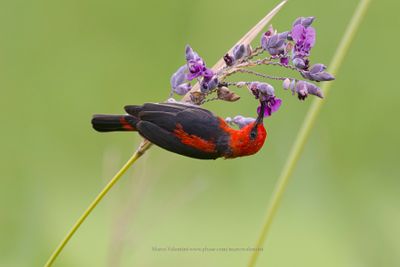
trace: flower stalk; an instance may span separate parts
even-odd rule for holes
[[[116,174],[96,197],[86,210],[77,221],[57,247],[48,260],[45,265],[45,267],[49,267],[53,265],[54,262],[65,246],[69,241],[81,225],[95,208],[101,201],[104,197],[111,189],[120,179],[123,175],[146,151],[149,147],[150,149],[151,143],[146,140],[144,140],[136,151],[120,170]]]

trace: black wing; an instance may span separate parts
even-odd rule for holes
[[[159,146],[170,151],[191,157],[203,159],[214,159],[221,156],[226,149],[225,145],[221,145],[221,139],[227,139],[225,132],[220,129],[220,119],[211,112],[205,109],[196,106],[174,103],[155,104],[147,103],[142,106],[126,106],[125,109],[129,114],[138,118],[140,122],[136,125],[140,134],[150,141]],[[189,140],[194,137],[193,141],[189,144],[183,144],[181,137],[177,134],[176,130],[182,130],[184,134],[190,136]],[[199,138],[210,146],[215,145],[215,149],[206,149],[197,145],[195,138]]]
[[[218,138],[223,133],[220,129],[220,120],[211,112],[205,109],[196,106],[174,103],[153,104],[147,103],[142,106],[140,110],[137,107],[135,114],[128,113],[137,117],[142,121],[148,121],[172,133],[177,128],[178,124],[181,125],[184,131],[189,134],[194,135],[206,140],[212,140]]]
[[[161,104],[155,103],[146,103],[143,105],[128,105],[124,107],[125,111],[129,114],[134,116],[137,117],[140,112],[143,111],[160,111],[171,112],[175,113],[186,109],[191,106],[187,105],[178,103],[159,103]]]

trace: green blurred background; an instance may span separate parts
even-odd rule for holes
[[[211,65],[279,1],[253,0],[245,1],[213,0],[193,1],[171,0],[167,1],[39,0],[34,1],[2,0],[0,4],[0,65],[1,113],[0,266],[41,266],[76,220],[105,184],[130,156],[141,140],[134,134],[120,133],[101,135],[91,129],[90,120],[92,113],[121,113],[123,105],[162,101],[168,96],[170,75],[184,62],[184,46],[189,42]],[[289,186],[257,266],[357,266],[400,266],[400,226],[399,101],[400,93],[397,89],[399,2],[390,0],[373,1],[334,84]],[[151,247],[253,247],[257,238],[272,190],[311,101],[301,102],[283,90],[277,93],[285,100],[281,110],[265,122],[270,136],[262,151],[252,157],[233,160],[199,161],[175,155],[154,147],[123,178],[82,226],[62,253],[54,266],[246,266],[250,252],[216,252],[210,253],[154,252]],[[358,1],[293,0],[273,19],[273,25],[281,31],[288,29],[295,17],[316,15],[317,42],[311,60],[328,64]],[[215,102],[205,106],[222,116],[241,114],[254,116],[256,102],[244,92],[242,100],[235,104]]]

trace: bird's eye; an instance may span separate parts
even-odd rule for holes
[[[254,131],[251,131],[250,133],[250,137],[251,139],[255,139],[257,135],[258,134]]]

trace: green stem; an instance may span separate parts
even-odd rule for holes
[[[322,106],[325,102],[315,98],[304,120],[301,128],[296,138],[288,158],[274,189],[266,215],[264,223],[255,247],[259,248],[263,246],[278,208],[291,176],[301,155]],[[361,0],[334,55],[329,72],[335,75],[344,59],[346,54],[364,16],[370,1],[368,0]],[[247,267],[254,267],[259,256],[259,251],[255,250],[252,254]],[[324,83],[322,88],[325,95],[327,95],[331,86],[331,83]]]
[[[58,256],[72,237],[81,225],[103,198],[110,190],[123,175],[136,161],[139,158],[143,155],[145,149],[147,149],[150,144],[144,144],[145,148],[144,150],[142,145],[141,147],[142,149],[138,149],[125,164],[115,175],[89,206],[86,210],[77,221],[52,254],[45,265],[45,267],[50,267],[54,262]]]

